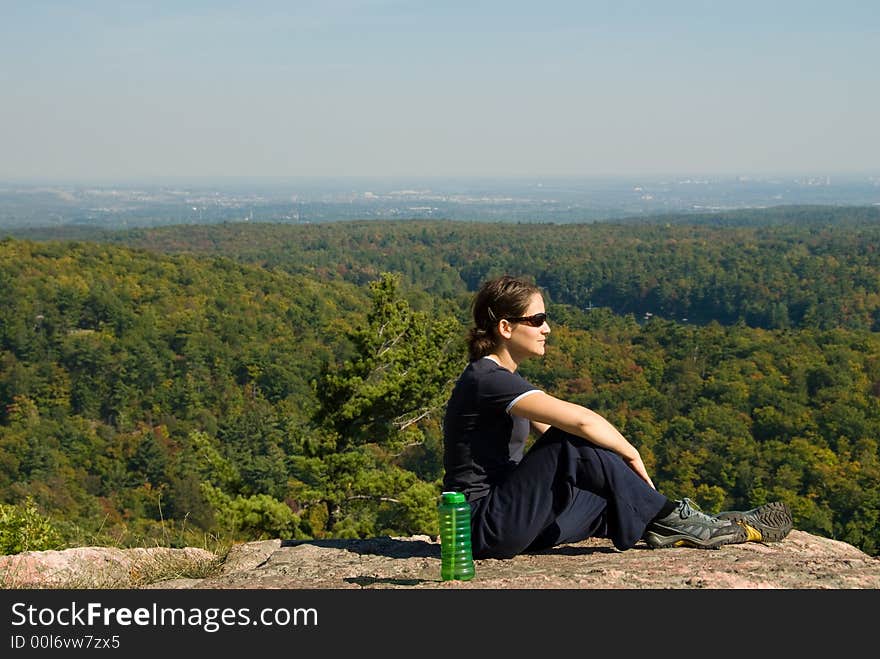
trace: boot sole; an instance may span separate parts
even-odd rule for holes
[[[748,511],[730,511],[719,513],[716,517],[720,519],[727,519],[735,522],[744,527],[748,534],[750,540],[772,542],[777,542],[783,540],[794,526],[790,510],[787,505],[781,502],[772,502]],[[754,537],[753,530],[761,536],[758,538]]]
[[[747,541],[748,535],[745,529],[740,526],[739,532],[735,535],[724,536],[703,540],[687,535],[682,534],[670,535],[660,535],[652,531],[646,532],[643,539],[651,549],[660,549],[680,547],[688,547],[704,549],[718,549],[724,545],[741,543]]]

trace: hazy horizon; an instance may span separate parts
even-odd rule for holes
[[[224,185],[251,184],[283,185],[300,183],[329,184],[372,181],[392,183],[421,182],[490,182],[539,184],[543,182],[573,182],[578,183],[605,182],[666,181],[673,182],[685,179],[704,179],[708,181],[768,181],[772,180],[787,181],[810,178],[828,178],[837,182],[872,181],[880,185],[880,166],[872,170],[850,172],[832,171],[723,172],[669,172],[563,175],[520,174],[504,175],[386,175],[356,174],[335,176],[327,175],[292,175],[254,176],[240,175],[201,176],[195,175],[121,177],[12,177],[0,178],[0,185],[47,186],[115,186],[126,187],[142,185],[190,184],[222,187]]]
[[[880,60],[880,11],[872,1],[676,2],[656,3],[583,1],[444,3],[368,0],[309,2],[116,2],[85,0],[81,2],[5,3],[0,33],[0,82],[5,94],[0,109],[0,181],[74,183],[244,179],[540,179],[665,177],[873,176],[880,173],[880,86],[875,64]]]

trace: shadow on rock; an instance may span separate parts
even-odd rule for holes
[[[373,577],[368,577],[352,577],[344,578],[343,581],[356,584],[362,587],[367,587],[384,584],[391,585],[410,587],[416,586],[427,583],[433,583],[433,581],[421,579],[389,578]]]
[[[562,545],[551,548],[532,552],[527,552],[531,555],[562,556],[583,556],[597,554],[616,554],[621,552],[612,546],[589,546],[567,545]]]
[[[340,549],[359,554],[381,555],[391,558],[406,558],[419,557],[440,558],[440,544],[416,539],[399,539],[388,537],[377,537],[364,539],[325,539],[303,540],[287,540],[282,542],[281,547],[294,547],[302,545],[310,545],[323,548]]]

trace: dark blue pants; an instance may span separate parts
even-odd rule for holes
[[[472,503],[472,545],[474,558],[509,558],[526,551],[539,550],[592,537],[610,538],[617,549],[630,549],[640,540],[647,525],[668,500],[633,472],[615,452],[595,446],[583,439],[551,427],[535,443],[504,481],[494,486],[488,495]]]

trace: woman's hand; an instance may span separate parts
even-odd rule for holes
[[[640,477],[651,487],[656,490],[656,488],[647,472],[646,468],[638,451],[633,448],[635,452],[635,456],[622,456],[625,463]]]

